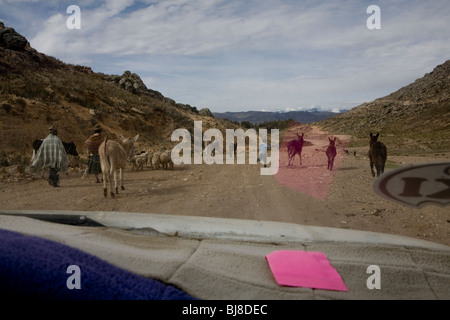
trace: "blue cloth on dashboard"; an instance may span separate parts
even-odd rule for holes
[[[196,298],[177,288],[157,280],[146,278],[117,267],[97,257],[60,243],[37,237],[24,235],[19,233],[0,229],[0,290],[2,298],[11,299],[22,299],[89,300],[93,299],[104,300],[192,300]],[[80,290],[73,287],[80,283]]]

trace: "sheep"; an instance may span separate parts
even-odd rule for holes
[[[384,169],[387,157],[387,149],[385,145],[381,142],[377,140],[380,134],[378,132],[375,136],[370,132],[370,140],[369,145],[370,147],[368,155],[369,156],[371,172],[374,178],[375,177],[374,166],[375,165],[377,172],[377,177],[384,173]]]
[[[146,166],[151,168],[152,170],[153,168],[152,161],[153,155],[154,154],[149,152],[148,155],[147,159],[147,163]]]
[[[171,159],[171,155],[169,152],[165,151],[160,156],[160,164],[162,165],[163,169],[173,168],[174,165],[172,160]]]
[[[158,170],[160,167],[160,154],[158,153],[154,153],[151,160],[152,166],[154,170]]]
[[[140,155],[139,156],[145,159],[145,167],[149,166],[148,165],[149,157],[152,155],[147,151],[141,151]]]
[[[135,156],[135,161],[134,159],[133,167],[137,169],[136,170],[140,169],[142,170],[144,169],[144,165],[147,165],[149,153],[147,152],[143,152],[140,154]]]

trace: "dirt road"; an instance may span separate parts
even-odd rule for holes
[[[297,157],[292,168],[287,168],[286,141],[280,142],[280,167],[277,176],[260,175],[261,164],[209,165],[180,165],[171,170],[154,170],[147,168],[142,171],[132,171],[131,167],[125,171],[125,189],[114,199],[103,197],[102,184],[95,183],[95,177],[81,180],[82,172],[73,172],[61,176],[61,188],[52,188],[45,179],[30,178],[8,179],[0,182],[0,208],[11,210],[66,210],[89,211],[116,211],[201,216],[274,221],[371,231],[407,236],[450,245],[450,207],[427,206],[420,209],[412,209],[388,201],[375,194],[372,189],[374,179],[371,174],[367,157],[367,148],[352,149],[348,155],[344,153],[349,137],[338,136],[338,154],[333,172],[327,170],[327,160],[324,151],[328,142],[328,135],[315,128],[304,128],[307,145],[303,148],[302,166]],[[390,162],[401,165],[434,161],[448,161],[448,158],[402,157],[389,157]],[[285,140],[290,139],[299,128],[294,128],[285,134]]]

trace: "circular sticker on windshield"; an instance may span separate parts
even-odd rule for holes
[[[427,204],[436,204],[444,206],[450,204],[450,162],[444,163],[431,163],[407,166],[387,172],[378,178],[375,182],[373,186],[374,191],[379,195],[389,200],[406,205],[416,207],[420,207]]]

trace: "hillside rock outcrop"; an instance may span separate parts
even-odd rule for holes
[[[57,69],[66,68],[67,66],[57,59],[47,55],[40,53],[31,47],[27,39],[23,36],[16,32],[13,28],[5,27],[4,23],[0,21],[0,73],[7,74],[22,74],[44,68],[47,69]]]
[[[115,75],[111,75],[105,76],[105,80],[112,82],[117,86],[127,91],[137,95],[148,95],[156,99],[163,101],[166,98],[159,92],[154,90],[148,89],[140,77],[136,73],[132,73],[128,70],[121,76]]]
[[[410,150],[407,141],[415,141],[414,152],[421,150],[427,151],[432,150],[442,151],[447,150],[450,142],[450,59],[442,64],[437,66],[430,72],[406,86],[384,97],[379,98],[371,102],[364,103],[346,112],[320,122],[324,129],[339,133],[350,134],[355,137],[355,141],[360,139],[365,145],[369,132],[382,132],[383,139],[392,145],[396,145],[398,150]]]
[[[209,108],[203,108],[199,111],[199,115],[204,116],[210,117],[214,118],[214,114],[211,112]]]
[[[27,39],[18,33],[12,28],[5,27],[5,25],[0,20],[0,46],[11,50],[19,51],[23,50],[28,46],[29,48],[29,44],[27,40]]]

